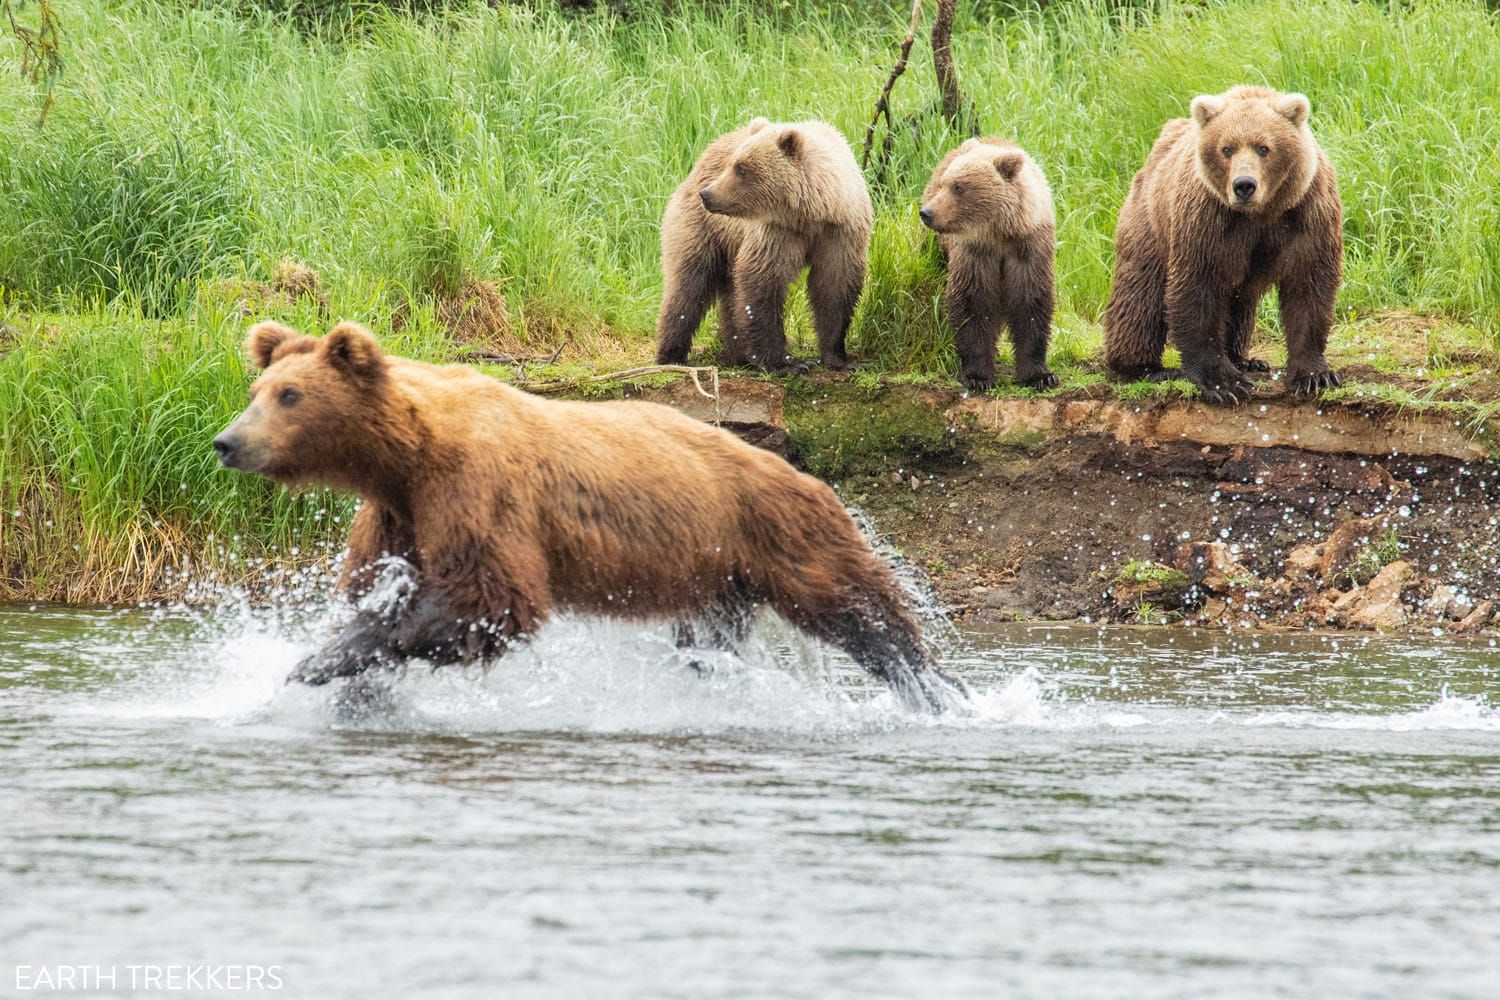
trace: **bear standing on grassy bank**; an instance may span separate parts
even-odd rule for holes
[[[911,704],[934,710],[962,703],[961,687],[933,667],[904,592],[829,487],[772,454],[664,406],[638,402],[562,402],[535,397],[461,366],[442,367],[384,355],[368,330],[343,322],[319,340],[267,321],[249,331],[248,354],[262,373],[251,388],[250,406],[213,442],[223,465],[291,484],[321,484],[355,492],[364,500],[353,524],[340,590],[357,599],[375,587],[385,559],[398,556],[415,569],[416,587],[396,608],[361,610],[337,638],[299,665],[289,679],[316,685],[413,656],[438,664],[482,660],[531,635],[556,611],[675,623],[683,645],[700,635],[716,648],[734,648],[761,607],[770,607],[804,632],[842,649]]]
[[[1211,403],[1239,403],[1248,398],[1251,387],[1247,372],[1268,370],[1267,364],[1247,356],[1258,302],[1269,286],[1276,284],[1288,352],[1287,391],[1301,397],[1341,383],[1324,358],[1342,268],[1342,209],[1333,169],[1308,128],[1308,98],[1258,87],[1237,87],[1220,96],[1199,96],[1191,102],[1191,118],[1168,121],[1132,186],[1121,211],[1116,237],[1116,273],[1104,319],[1107,363],[1113,372],[1130,378],[1175,376],[1160,365],[1168,331],[1182,358],[1182,372]]]
[[[851,366],[844,343],[864,282],[873,213],[865,182],[846,139],[831,126],[818,121],[778,124],[760,118],[712,142],[670,200],[662,224],[662,264],[665,288],[658,324],[658,363],[679,365],[686,360],[693,336],[709,306],[717,299],[719,334],[726,365],[757,365],[775,373],[806,367],[788,355],[784,327],[784,310],[788,286],[804,268],[822,364],[838,371]]]
[[[1014,349],[1017,383],[1036,389],[1054,388],[1059,382],[1046,363],[1054,301],[1054,212],[1050,189],[1039,167],[1023,150],[1003,139],[969,139],[941,160],[924,191],[920,219],[938,234],[948,269],[946,307],[961,364],[960,380],[969,390],[986,391],[995,383],[995,353],[1001,323],[1009,327]]]

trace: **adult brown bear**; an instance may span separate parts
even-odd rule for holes
[[[1341,204],[1333,168],[1308,128],[1308,98],[1258,87],[1236,87],[1221,95],[1194,98],[1190,117],[1167,122],[1122,206],[1116,237],[1116,275],[1104,319],[1108,368],[1124,377],[1163,377],[1177,374],[1160,365],[1168,331],[1182,358],[1182,372],[1210,403],[1238,403],[1248,398],[1251,385],[1246,373],[1269,368],[1248,354],[1258,300],[1276,284],[1288,355],[1286,378],[1289,393],[1302,397],[1341,384],[1324,357],[1342,266]]]
[[[789,285],[804,268],[822,363],[833,370],[849,368],[845,339],[865,280],[873,210],[863,177],[845,138],[830,125],[816,120],[779,124],[758,118],[711,143],[669,201],[661,227],[664,294],[658,321],[658,361],[664,364],[683,364],[706,309],[717,300],[719,333],[726,364],[754,364],[772,371],[784,372],[807,367],[787,353],[783,314]]]
[[[361,610],[334,640],[297,666],[289,679],[315,685],[414,656],[437,664],[485,659],[532,634],[557,610],[676,624],[680,643],[700,638],[719,648],[734,648],[759,608],[771,607],[799,629],[842,649],[911,705],[937,711],[963,703],[962,687],[935,669],[907,599],[890,568],[877,557],[831,489],[772,454],[664,406],[638,402],[568,403],[535,397],[460,366],[437,366],[385,355],[368,330],[343,322],[318,339],[274,323],[260,323],[249,331],[248,356],[263,372],[251,387],[249,406],[213,443],[224,465],[290,484],[322,484],[354,492],[364,499],[352,529],[340,590],[354,599],[368,593],[388,556],[407,560],[416,575],[415,590],[392,610]]]

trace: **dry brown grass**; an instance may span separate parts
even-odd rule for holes
[[[231,303],[245,317],[257,316],[269,310],[291,306],[303,299],[314,303],[321,314],[329,314],[330,306],[326,292],[322,289],[318,273],[312,269],[289,259],[283,259],[268,283],[244,278],[223,279],[206,283],[203,290],[210,298]]]

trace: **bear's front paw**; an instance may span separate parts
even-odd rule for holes
[[[313,686],[322,686],[341,676],[345,676],[355,671],[349,670],[340,671],[340,660],[314,654],[300,661],[288,675],[285,681],[287,685],[298,683]]]
[[[1184,368],[1184,374],[1198,389],[1205,402],[1214,405],[1235,405],[1245,402],[1249,398],[1253,385],[1236,366],[1226,361],[1195,370]]]
[[[783,375],[806,374],[812,366],[808,361],[788,355],[779,360],[768,362],[764,365],[765,370],[772,374]]]
[[[1287,392],[1294,397],[1302,398],[1314,396],[1326,389],[1338,388],[1342,383],[1341,377],[1334,371],[1326,368],[1318,371],[1308,372],[1287,371]]]
[[[989,391],[995,385],[995,377],[991,374],[969,372],[961,374],[960,379],[961,384],[968,390],[976,393]]]
[[[1231,358],[1231,362],[1243,373],[1268,373],[1272,369],[1268,363],[1260,359],[1248,357]]]
[[[1018,376],[1018,382],[1021,386],[1039,391],[1044,391],[1054,389],[1060,385],[1060,381],[1056,375],[1049,370],[1045,369],[1041,371]]]
[[[848,355],[824,355],[821,360],[821,364],[828,370],[841,372],[855,370],[858,366],[858,359]]]

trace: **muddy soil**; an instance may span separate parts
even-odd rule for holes
[[[1178,621],[1233,627],[1350,625],[1332,606],[1392,560],[1401,562],[1393,627],[1455,629],[1488,599],[1500,596],[1500,466],[1441,458],[1372,458],[1318,454],[1291,448],[1218,448],[1179,442],[1123,443],[1110,437],[1086,435],[1042,442],[1030,448],[972,447],[963,459],[944,468],[903,469],[849,478],[838,484],[846,501],[862,509],[930,578],[957,618],[973,620],[1058,619]],[[1175,569],[1197,584],[1187,545],[1222,542],[1221,556],[1238,565],[1214,587],[1153,587],[1150,581]],[[1326,541],[1342,525],[1342,553],[1331,573],[1318,573]],[[1466,632],[1485,627],[1488,611],[1482,621],[1468,620]]]

